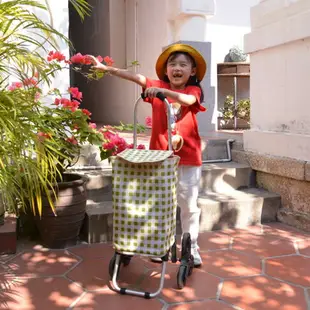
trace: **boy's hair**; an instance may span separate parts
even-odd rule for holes
[[[168,61],[174,60],[177,56],[181,55],[185,55],[190,61],[194,69],[196,66],[196,65],[195,61],[191,55],[185,52],[174,52],[170,54],[165,65],[166,68]],[[201,91],[200,102],[202,103],[204,100],[204,93],[199,80],[198,82],[197,77],[195,74],[194,76],[190,76],[190,77],[186,85],[187,86],[195,86],[199,87]],[[165,74],[164,81],[169,83],[170,82],[167,75],[166,76]]]

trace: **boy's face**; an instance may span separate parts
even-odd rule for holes
[[[196,68],[194,67],[190,57],[184,54],[178,54],[174,55],[171,55],[168,59],[167,63],[166,72],[165,72],[168,77],[172,89],[181,89],[185,88],[186,84],[191,76],[194,76],[196,73]]]

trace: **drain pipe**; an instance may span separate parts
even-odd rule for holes
[[[224,159],[205,160],[202,161],[203,165],[205,163],[219,163],[230,162],[232,160],[231,149],[231,143],[232,143],[236,140],[232,139],[228,139],[226,143],[227,152],[228,154],[228,158]]]

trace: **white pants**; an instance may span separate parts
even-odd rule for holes
[[[191,236],[192,247],[198,247],[197,242],[199,231],[199,223],[201,210],[197,207],[197,202],[199,190],[199,186],[201,175],[201,166],[188,166],[180,165],[178,168],[178,194],[177,199],[181,212],[182,233],[189,232]]]

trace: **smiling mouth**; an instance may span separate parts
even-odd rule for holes
[[[173,76],[175,78],[181,78],[182,76],[182,74],[178,73],[174,73]]]

